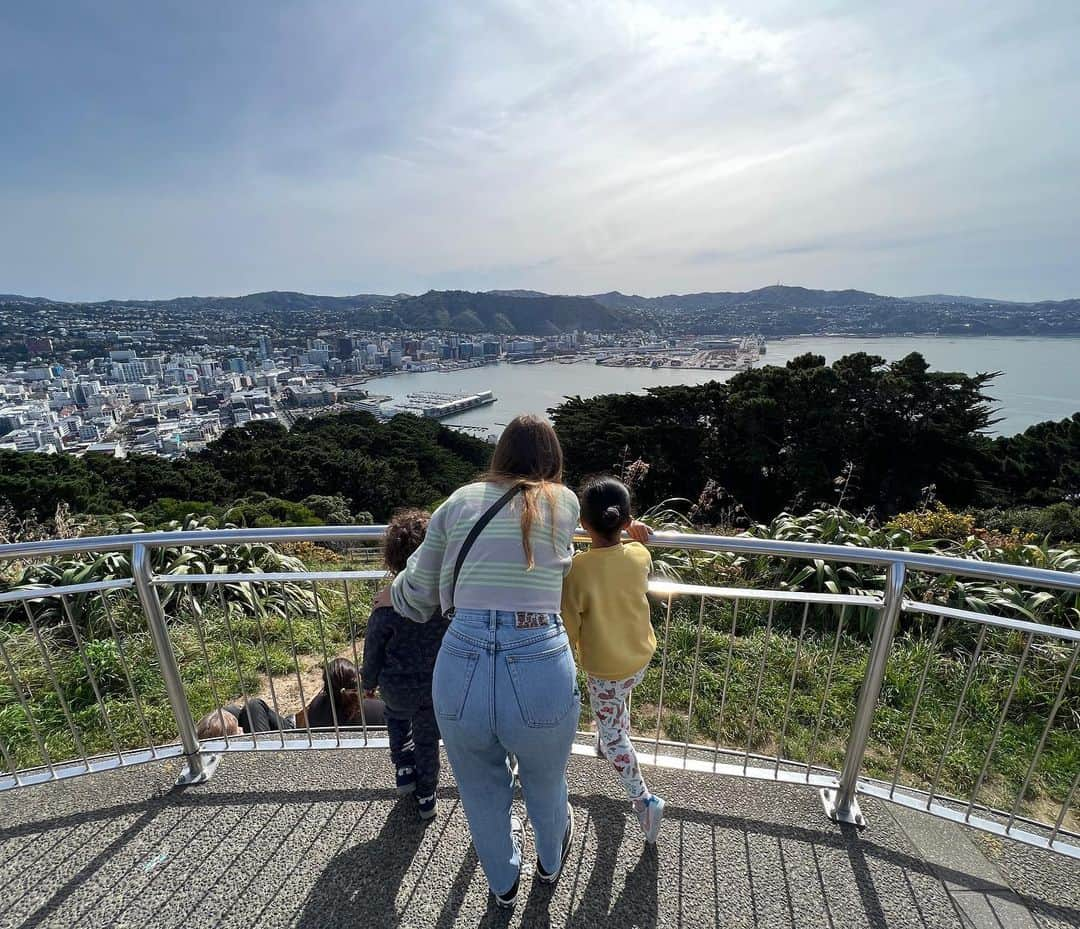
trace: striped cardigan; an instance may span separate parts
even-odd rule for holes
[[[561,485],[551,485],[554,506],[541,493],[539,515],[530,532],[535,567],[527,569],[521,530],[522,498],[514,497],[481,531],[461,568],[453,604],[455,608],[559,613],[563,578],[571,566],[573,533],[579,518],[579,504],[573,492]],[[404,571],[395,578],[390,591],[394,610],[417,622],[426,622],[437,609],[449,610],[454,565],[465,538],[476,521],[508,489],[503,485],[480,481],[460,488],[433,513],[424,542],[410,558]]]

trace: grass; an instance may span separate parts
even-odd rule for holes
[[[769,629],[767,611],[742,605],[733,636],[731,604],[711,603],[699,614],[699,602],[674,602],[664,671],[659,652],[633,699],[632,724],[641,736],[656,737],[663,675],[663,706],[658,725],[661,738],[766,755],[840,769],[870,649],[865,637],[844,633],[836,640],[837,616],[811,613],[800,645],[801,609],[792,615],[775,614]],[[977,800],[1009,810],[1022,784],[1069,665],[1071,649],[1041,645],[1031,647],[1008,708],[1006,702],[1024,646],[1018,633],[988,632],[958,714],[956,709],[971,666],[972,639],[944,632],[931,648],[933,627],[915,625],[894,640],[869,741],[864,773],[891,782],[907,737],[898,783],[926,790],[937,780],[937,792],[967,798],[978,781],[1000,719],[1001,729]],[[1043,812],[1051,805],[1056,816],[1080,765],[1080,685],[1073,674],[1030,781],[1020,811]],[[657,637],[663,642],[665,605],[653,611]],[[925,684],[916,708],[916,698],[925,672]],[[694,656],[700,650],[696,677]]]
[[[88,756],[146,746],[148,733],[156,745],[174,741],[179,737],[166,695],[157,657],[137,604],[132,597],[113,594],[110,599],[115,630],[103,629],[83,641],[85,665],[68,626],[40,627],[48,665],[30,628],[11,624],[0,630],[0,638],[18,676],[23,699],[30,707],[33,723],[27,718],[6,667],[0,679],[0,741],[17,769],[46,764],[34,733],[35,724],[52,762],[76,759],[82,754],[71,728]],[[212,599],[194,610],[186,597],[170,618],[170,636],[193,717],[198,718],[222,704],[264,691],[267,676],[295,678],[298,665],[304,672],[323,660],[323,642],[331,659],[350,643],[350,615],[340,588],[322,587],[320,613],[284,615],[266,614],[260,619],[233,608],[228,614]],[[350,584],[353,628],[360,637],[370,608],[371,591]],[[300,706],[282,706],[283,712],[295,712]]]

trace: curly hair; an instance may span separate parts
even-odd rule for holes
[[[409,557],[420,545],[424,541],[431,513],[418,509],[404,509],[396,512],[387,526],[383,544],[383,553],[384,561],[388,569],[395,574],[400,573],[405,567]]]

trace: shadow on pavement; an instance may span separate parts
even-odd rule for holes
[[[334,927],[377,926],[389,928],[400,924],[396,904],[397,894],[425,834],[425,825],[419,821],[414,803],[398,802],[393,806],[378,835],[373,839],[350,848],[334,857],[323,871],[308,895],[297,923],[298,929],[330,929]]]
[[[627,836],[626,802],[601,795],[573,795],[581,841],[576,844],[557,888],[544,887],[526,876],[516,915],[524,926],[548,929],[552,926],[654,929],[673,912],[684,915],[684,895],[708,896],[709,917],[719,926],[731,920],[734,881],[746,890],[743,913],[752,925],[806,925],[808,900],[822,901],[815,915],[821,926],[849,922],[856,912],[858,924],[883,927],[888,919],[879,884],[882,865],[900,870],[910,890],[912,925],[929,925],[920,908],[919,882],[944,880],[963,888],[1017,900],[1037,916],[1080,926],[1080,909],[947,868],[933,868],[914,854],[876,842],[874,832],[787,823],[668,805],[663,844],[657,849],[629,850],[640,838]],[[296,918],[303,929],[329,929],[336,926],[396,926],[414,917],[410,899],[398,914],[396,897],[427,833],[412,804],[398,803],[392,789],[328,789],[217,791],[203,789],[12,824],[0,829],[3,862],[20,870],[51,850],[49,866],[60,880],[47,898],[38,897],[12,925],[27,929],[48,924],[61,908],[89,911],[85,904],[103,891],[94,880],[113,859],[124,854],[165,809],[194,816],[207,869],[227,863],[211,818],[222,808],[242,808],[261,818],[257,807],[304,805],[336,819],[340,805],[365,800],[376,816],[386,815],[377,835],[332,857],[307,889]],[[451,880],[438,901],[434,929],[450,929],[458,923],[466,897],[476,894],[479,867],[472,849],[456,857],[440,854],[441,839],[434,844],[413,893],[424,894],[425,874],[440,868]],[[91,837],[57,861],[52,833],[119,817],[132,819],[118,835]],[[245,865],[257,872],[291,840],[286,833],[275,848],[265,841],[267,824],[260,820],[243,850]],[[480,920],[482,926],[508,926],[511,916],[489,907]],[[445,811],[434,828],[445,829],[450,820],[463,825],[463,816]],[[18,901],[17,888],[6,886],[2,910]],[[837,901],[835,889],[846,884],[853,891],[849,901]],[[172,871],[149,879],[165,882],[188,874]],[[457,791],[443,788],[439,797],[455,804]],[[259,916],[273,916],[272,893]],[[319,837],[305,832],[304,842],[317,842]],[[742,864],[733,869],[733,847]],[[200,898],[193,907],[205,917]]]

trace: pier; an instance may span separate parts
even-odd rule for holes
[[[428,392],[409,394],[404,401],[398,405],[399,409],[426,418],[440,420],[474,408],[494,403],[496,398],[492,390],[486,390],[471,394],[451,394]]]

